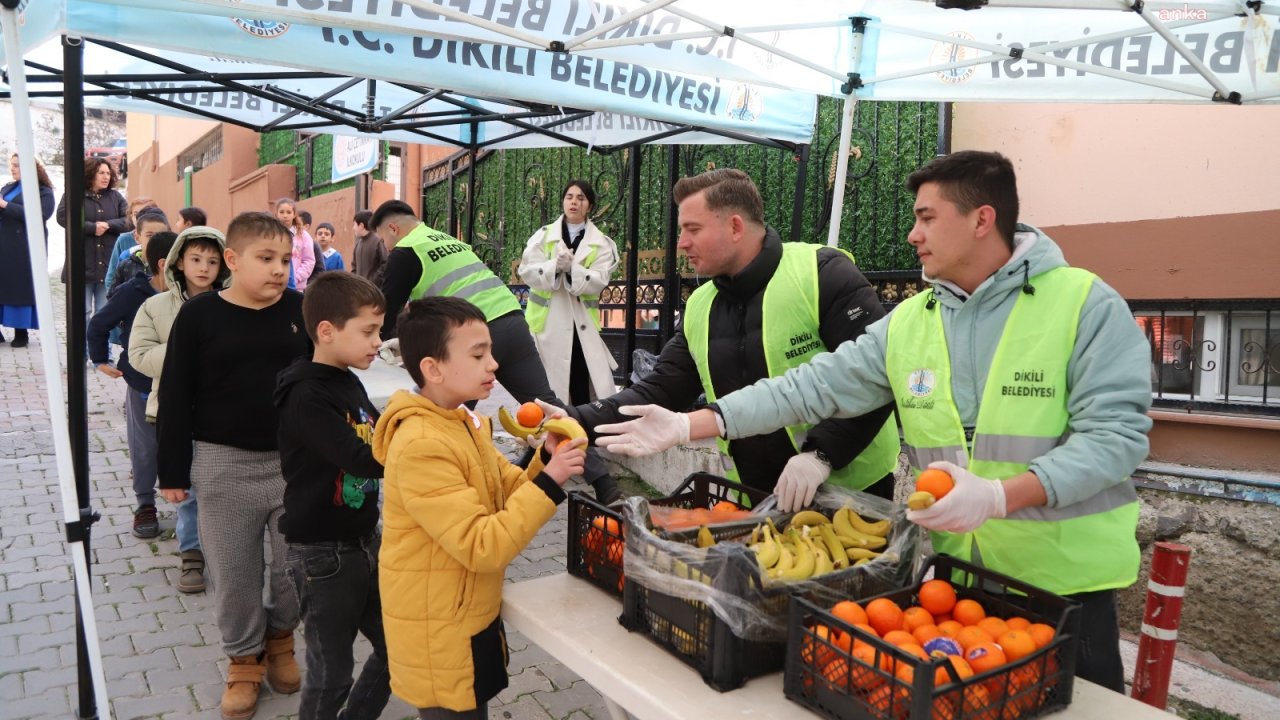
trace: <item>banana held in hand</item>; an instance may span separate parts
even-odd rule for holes
[[[498,414],[500,423],[504,430],[516,438],[523,440],[541,431],[538,427],[529,428],[518,423],[505,407],[499,407]]]
[[[586,438],[587,434],[581,425],[576,420],[566,417],[545,420],[537,431],[551,433],[565,438],[570,441],[576,440],[582,438]]]
[[[907,499],[906,503],[909,509],[914,510],[922,510],[931,507],[936,501],[935,496],[931,493],[923,491],[918,491],[911,494]]]

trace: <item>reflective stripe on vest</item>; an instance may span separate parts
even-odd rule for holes
[[[411,290],[409,297],[411,301],[427,296],[450,296],[465,299],[478,307],[489,321],[520,309],[519,302],[507,287],[475,254],[471,247],[459,240],[421,223],[395,245],[412,250],[420,260],[423,270],[418,282]]]
[[[532,332],[536,334],[541,333],[545,328],[553,291],[531,289],[528,296],[529,304],[526,309],[526,319]],[[554,260],[561,238],[553,233],[553,229],[559,229],[559,223],[553,223],[544,227],[543,247],[546,260]],[[583,303],[598,332],[600,328],[599,294],[582,294],[576,297]],[[597,257],[599,248],[592,244],[588,253],[584,258],[583,265],[589,268]]]
[[[987,375],[970,451],[954,396],[949,350],[940,311],[927,307],[928,292],[903,301],[890,318],[885,367],[903,427],[905,451],[916,474],[932,462],[946,460],[968,468],[977,475],[999,481],[1025,472],[1033,461],[1069,440],[1067,367],[1074,347],[1079,316],[1096,276],[1085,271],[1063,266],[1030,279],[1038,292],[1019,295],[1005,325]],[[1140,557],[1136,537],[1138,506],[1132,481],[1126,480],[1070,506],[1026,508],[1000,520],[989,520],[971,534],[931,533],[935,550],[973,561],[1050,591],[1065,594],[1124,587],[1136,580]]]
[[[761,334],[769,377],[777,377],[794,367],[800,366],[827,349],[820,336],[817,254],[825,246],[805,243],[782,243],[782,259],[764,291]],[[896,423],[891,415],[867,448],[845,467],[833,470],[828,480],[834,484],[860,491],[894,471],[900,450]],[[714,402],[716,395],[710,376],[708,350],[710,309],[717,292],[714,283],[703,283],[686,302],[683,332],[708,400]],[[794,448],[799,453],[811,424],[798,424],[785,428]],[[727,478],[738,480],[738,474],[728,454],[728,443],[720,438],[718,444],[725,462]]]

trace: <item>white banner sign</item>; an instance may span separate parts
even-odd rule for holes
[[[380,160],[381,142],[375,138],[339,136],[335,136],[333,140],[331,181],[336,182],[373,170]]]

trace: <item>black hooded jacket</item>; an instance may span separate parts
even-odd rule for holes
[[[782,241],[776,231],[769,227],[761,252],[740,274],[713,278],[718,293],[709,311],[708,363],[717,398],[768,377],[762,334],[762,307],[764,291],[782,259]],[[603,400],[569,409],[593,435],[595,425],[630,420],[617,411],[624,405],[655,404],[677,411],[687,410],[703,391],[699,375],[681,327],[664,347],[651,374],[629,388]],[[873,288],[847,255],[830,247],[817,252],[820,337],[829,350],[863,335],[866,327],[886,314]],[[835,469],[843,468],[870,444],[893,410],[890,404],[865,416],[848,419],[828,419],[810,429],[804,449],[821,449]],[[743,484],[771,492],[786,463],[797,453],[783,429],[770,434],[730,441],[730,452]]]
[[[286,484],[280,528],[289,543],[307,543],[358,539],[375,529],[379,514],[378,495],[384,467],[374,459],[370,443],[378,414],[358,378],[350,371],[300,358],[279,374],[273,400],[280,412],[278,440],[282,471]]]

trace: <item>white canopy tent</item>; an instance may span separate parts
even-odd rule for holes
[[[905,0],[792,0],[786,4],[724,0],[618,0],[612,4],[560,0],[0,0],[24,177],[34,177],[25,72],[17,72],[26,49],[59,35],[85,38],[215,85],[262,100],[288,99],[267,125],[374,134],[425,131],[430,113],[466,110],[470,128],[484,116],[490,140],[527,138],[524,112],[606,112],[652,119],[672,126],[660,131],[701,132],[732,140],[769,137],[803,143],[794,118],[804,115],[812,124],[814,94],[846,98],[839,157],[847,157],[854,105],[859,98],[882,100],[1177,103],[1280,103],[1280,6],[1261,0],[1189,4],[1135,0],[939,0],[942,6]],[[130,103],[141,97],[167,104],[170,111],[206,115],[210,107],[180,101],[182,92],[200,96],[205,88],[165,94],[92,75],[107,102]],[[79,525],[66,423],[53,423],[70,541]],[[42,246],[33,235],[32,250],[42,328],[54,327]],[[356,103],[353,77],[371,80],[409,92],[384,102]],[[80,594],[98,697],[105,697],[87,593]],[[245,87],[265,67],[300,69],[309,76],[276,76],[270,87]],[[838,237],[846,164],[838,163],[830,242]],[[34,190],[24,188],[28,227],[40,227]],[[43,343],[46,377],[59,376],[55,345]],[[77,585],[88,587],[83,553],[75,552]],[[230,74],[195,60],[238,61]],[[50,383],[50,408],[62,408],[61,388]],[[457,142],[473,146],[481,141],[474,131]],[[137,56],[144,46],[162,53]],[[228,120],[253,125],[263,118]],[[579,135],[568,144],[593,144]],[[371,104],[363,113],[345,111]]]

